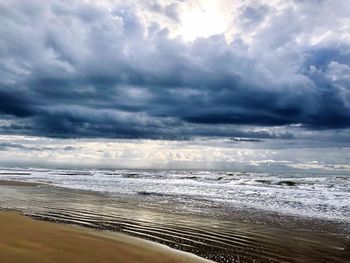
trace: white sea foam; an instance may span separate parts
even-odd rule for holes
[[[114,194],[145,195],[168,198],[173,197],[191,199],[195,202],[199,200],[204,201],[217,202],[229,207],[250,208],[268,211],[273,211],[284,214],[315,218],[337,220],[350,223],[350,175],[312,174],[296,174],[220,172],[198,171],[155,171],[133,170],[77,170],[2,168],[0,172],[0,179],[47,183],[57,186],[74,189],[89,190]]]

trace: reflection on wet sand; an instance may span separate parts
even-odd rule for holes
[[[1,208],[14,209],[19,210],[35,218],[46,220],[79,225],[104,230],[111,230],[139,237],[161,243],[177,249],[193,253],[218,262],[345,262],[349,262],[349,252],[350,240],[344,237],[335,237],[327,233],[323,234],[282,229],[220,218],[181,214],[174,212],[167,200],[159,199],[157,207],[151,208],[146,203],[151,201],[141,197],[137,198],[125,196],[116,197],[105,194],[71,190],[43,185],[22,187],[14,185],[2,185],[0,189]]]

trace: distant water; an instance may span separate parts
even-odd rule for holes
[[[123,170],[88,170],[31,169],[13,168],[1,168],[0,173],[0,180],[14,180],[45,183],[65,188],[87,190],[106,193],[112,195],[129,195],[160,198],[165,201],[170,199],[191,204],[191,210],[196,204],[211,203],[229,208],[248,209],[254,209],[271,212],[277,212],[281,214],[319,219],[334,220],[341,222],[350,222],[350,175],[344,175],[296,173],[267,173],[207,171],[177,171]]]

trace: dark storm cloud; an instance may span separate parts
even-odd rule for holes
[[[65,137],[171,138],[179,139],[194,136],[223,136],[269,138],[279,138],[287,135],[281,134],[262,133],[252,128],[242,130],[237,126],[252,127],[261,126],[266,127],[299,124],[310,129],[329,129],[350,127],[350,96],[349,61],[350,47],[345,43],[336,46],[331,40],[322,46],[299,46],[291,39],[299,29],[297,24],[293,27],[279,28],[280,22],[289,23],[291,11],[269,19],[274,22],[263,32],[256,34],[260,44],[255,46],[250,54],[244,41],[238,39],[228,44],[223,36],[200,38],[191,43],[186,43],[180,38],[171,38],[167,29],[155,22],[149,27],[144,25],[131,7],[116,6],[110,10],[100,6],[72,1],[36,1],[11,1],[0,4],[0,114],[7,123],[0,125],[1,133]],[[242,11],[241,20],[247,30],[251,30],[265,19],[272,9],[262,6],[258,8],[247,7]],[[154,3],[150,9],[178,19],[176,6],[163,6]]]
[[[22,96],[16,92],[14,92],[7,90],[1,90],[0,88],[0,113],[12,115],[18,117],[28,117],[34,114],[34,110],[30,104],[28,104],[28,100],[24,99],[22,93]]]

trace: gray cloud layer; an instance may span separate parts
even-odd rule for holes
[[[191,136],[234,136],[263,138],[290,137],[289,133],[277,134],[248,127],[268,127],[298,124],[307,129],[316,130],[350,128],[350,43],[347,22],[349,18],[350,8],[339,1],[294,1],[294,5],[279,10],[265,4],[256,5],[243,4],[233,22],[242,33],[229,41],[222,35],[196,39],[191,43],[183,41],[180,37],[171,37],[168,30],[155,20],[145,25],[133,5],[116,5],[111,8],[77,1],[2,1],[0,10],[0,132],[8,134],[21,134],[45,136],[74,137],[163,138],[185,138]],[[178,24],[179,20],[176,4],[166,6],[155,3],[148,6],[150,12],[161,13]],[[328,20],[326,16],[331,14],[333,18]]]

